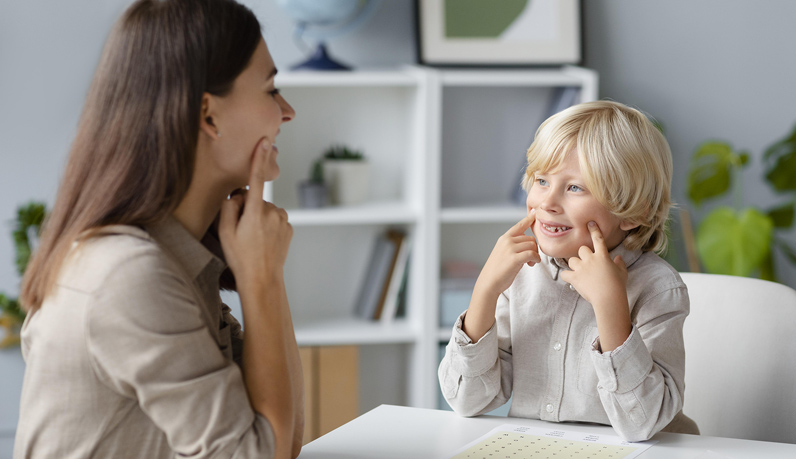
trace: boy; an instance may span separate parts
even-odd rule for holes
[[[690,308],[687,291],[677,272],[656,254],[666,247],[665,227],[670,207],[671,154],[665,138],[642,113],[616,102],[600,101],[575,105],[542,123],[527,154],[528,164],[522,186],[528,191],[527,216],[499,238],[478,279],[468,309],[459,317],[438,372],[443,395],[456,412],[467,417],[482,414],[500,406],[514,395],[509,415],[555,421],[579,421],[611,424],[620,436],[630,441],[647,440],[660,430],[698,434],[696,424],[682,413],[684,387],[684,353],[682,326]]]

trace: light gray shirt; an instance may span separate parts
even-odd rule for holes
[[[601,353],[595,315],[592,306],[559,276],[562,269],[569,269],[564,261],[542,255],[542,262],[533,267],[523,266],[513,283],[498,299],[495,324],[475,345],[462,329],[462,321],[466,312],[459,317],[438,372],[442,393],[455,412],[465,416],[479,415],[497,408],[512,398],[509,416],[556,421],[579,421],[612,425],[619,435],[630,441],[646,440],[660,430],[699,433],[695,423],[681,413],[683,403],[685,358],[682,331],[684,321],[689,312],[689,300],[687,290],[678,273],[667,263],[652,252],[630,251],[621,245],[609,253],[612,258],[621,254],[628,267],[628,297],[633,327],[630,336],[621,346],[611,352]]]
[[[242,344],[242,329],[219,298],[218,278],[225,264],[197,241],[172,217],[163,223],[144,230],[130,226],[103,227],[98,235],[75,243],[63,267],[55,289],[36,312],[28,314],[22,329],[22,350],[26,365],[14,457],[81,458],[228,458],[273,457],[274,436],[269,423],[251,408],[239,366],[235,362]]]

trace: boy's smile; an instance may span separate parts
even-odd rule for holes
[[[581,173],[577,152],[573,150],[569,152],[559,168],[554,172],[537,173],[526,200],[528,212],[535,208],[536,220],[532,228],[543,253],[556,258],[569,258],[577,255],[581,246],[586,246],[593,250],[592,239],[587,225],[591,221],[596,222],[605,239],[607,248],[611,250],[620,244],[628,231],[636,226],[622,221],[606,209],[586,188],[585,180]]]

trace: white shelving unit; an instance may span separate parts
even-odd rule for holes
[[[583,102],[597,97],[597,73],[578,67],[531,70],[439,70],[409,67],[390,71],[279,73],[276,84],[298,113],[294,121],[283,125],[279,138],[281,177],[266,188],[265,197],[287,210],[295,231],[286,267],[286,281],[299,345],[361,345],[361,389],[371,404],[392,403],[424,407],[437,407],[436,371],[440,343],[449,340],[450,330],[439,325],[439,279],[441,262],[459,259],[483,264],[497,237],[526,214],[524,207],[510,200],[528,144],[544,117],[555,87],[579,86]],[[412,251],[406,317],[387,324],[353,318],[354,307],[376,235],[390,227],[402,228],[411,235]],[[372,167],[370,201],[362,205],[311,210],[298,208],[297,183],[308,176],[311,165],[329,145],[342,144],[363,150]],[[360,408],[370,409],[367,399]]]

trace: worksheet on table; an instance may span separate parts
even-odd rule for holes
[[[657,442],[653,441],[630,443],[617,436],[590,434],[582,432],[504,424],[496,428],[457,451],[450,459],[510,459],[528,457],[554,459],[570,458],[607,459],[633,459]]]

